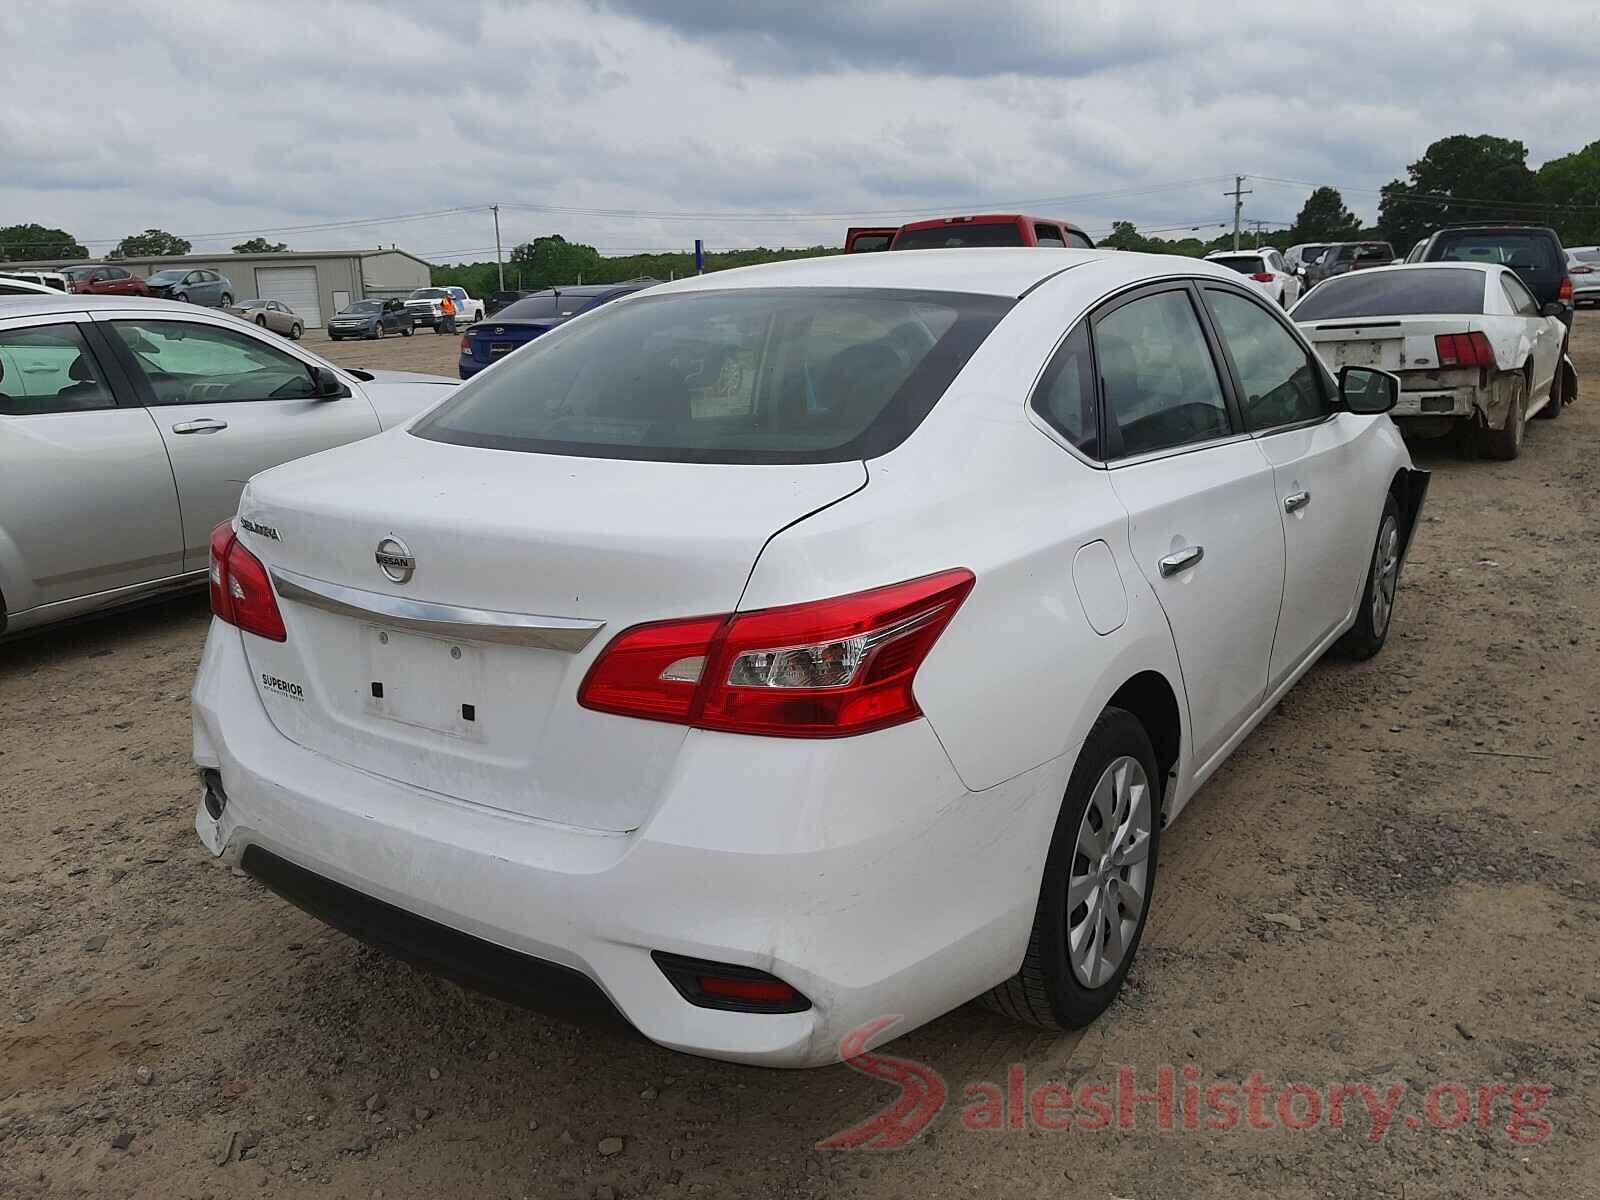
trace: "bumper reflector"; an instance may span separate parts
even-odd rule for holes
[[[757,969],[655,951],[651,956],[682,997],[696,1007],[751,1013],[788,1013],[806,1011],[811,1007],[810,1001],[795,988],[774,976]]]

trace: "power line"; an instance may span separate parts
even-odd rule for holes
[[[1250,176],[1253,180],[1289,186],[1316,188],[1326,186],[1336,186],[1340,191],[1368,195],[1389,196],[1398,201],[1448,206],[1524,209],[1555,212],[1600,212],[1600,205],[1578,205],[1472,197],[1458,197],[1444,193],[1400,192],[1386,192],[1383,188],[1376,189],[1325,183],[1315,184],[1308,181],[1259,176]]]

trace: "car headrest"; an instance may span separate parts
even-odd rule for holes
[[[68,374],[71,379],[79,383],[95,382],[95,377],[85,360],[81,352],[73,361],[69,368]]]

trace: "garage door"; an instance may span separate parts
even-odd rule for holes
[[[285,267],[257,268],[255,272],[258,298],[277,300],[289,306],[308,328],[320,327],[323,323],[320,307],[317,271],[314,266],[304,267]]]

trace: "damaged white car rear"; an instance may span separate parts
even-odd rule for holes
[[[1401,398],[1391,415],[1407,433],[1426,439],[1458,434],[1466,451],[1504,460],[1519,457],[1528,417],[1555,418],[1576,393],[1576,371],[1563,354],[1566,332],[1558,303],[1543,310],[1515,272],[1504,266],[1440,262],[1411,264],[1354,273],[1329,279],[1296,306],[1291,314],[1332,371],[1350,365],[1381,368],[1401,377]]]
[[[609,1012],[666,1047],[765,1065],[833,1062],[852,1030],[881,1041],[983,994],[1004,1012],[1053,1028],[1086,1024],[1112,1002],[1133,960],[1155,888],[1161,829],[1303,672],[1331,647],[1365,658],[1384,645],[1403,559],[1427,486],[1386,417],[1399,384],[1376,370],[1330,375],[1278,308],[1226,268],[1166,257],[1095,251],[959,250],[799,261],[689,279],[605,305],[494,365],[408,428],[258,475],[213,541],[213,622],[194,694],[194,751],[204,788],[195,827],[208,849],[334,925],[479,988],[547,1009]]]

